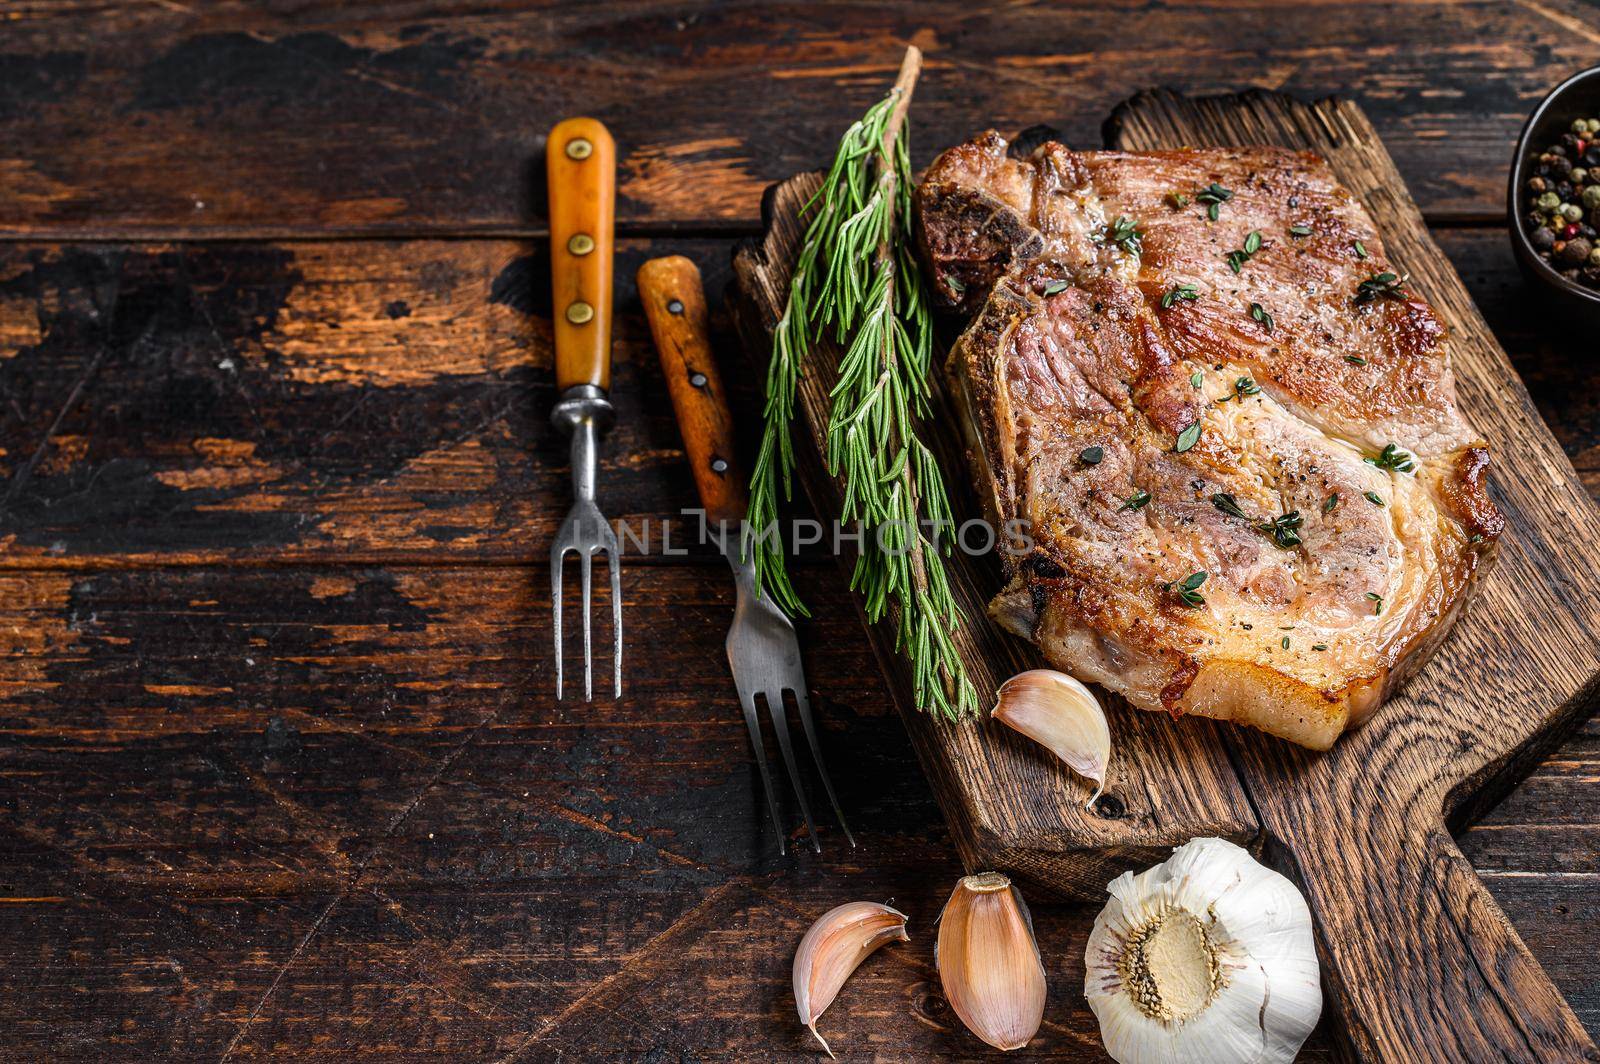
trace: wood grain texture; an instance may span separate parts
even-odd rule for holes
[[[906,42],[928,53],[915,116],[916,165],[986,122],[1008,128],[1051,121],[1077,144],[1095,144],[1100,120],[1115,102],[1155,81],[1191,92],[1237,91],[1257,84],[1310,96],[1353,89],[1393,148],[1417,201],[1438,217],[1498,217],[1503,211],[1503,179],[1517,128],[1538,97],[1572,70],[1596,61],[1600,16],[1578,0],[1472,2],[1343,0],[1303,5],[1216,0],[1179,4],[888,2],[743,4],[646,0],[549,5],[498,0],[464,7],[400,2],[308,6],[300,2],[113,5],[79,2],[10,5],[0,60],[0,229],[12,235],[140,236],[543,231],[542,137],[556,118],[588,112],[611,126],[621,151],[619,222],[632,227],[753,226],[762,187],[818,163],[816,152],[881,93]]]
[[[777,859],[720,642],[733,597],[724,565],[626,570],[632,660],[651,647],[656,667],[631,674],[626,699],[604,712],[551,702],[543,572],[521,568],[294,567],[240,571],[214,567],[0,574],[0,936],[8,945],[0,979],[0,1022],[18,1059],[217,1061],[232,1044],[232,1059],[372,1060],[569,1059],[816,1059],[785,990],[792,948],[811,920],[848,896],[887,899],[911,916],[912,943],[881,952],[852,979],[821,1028],[850,1057],[969,1060],[977,1048],[948,1011],[931,964],[932,925],[960,867],[865,641],[845,581],[830,565],[799,574],[815,616],[802,635],[826,752],[862,840],[855,852],[824,825],[824,855]],[[1600,762],[1600,721],[1593,721],[1461,841],[1498,900],[1589,1026],[1600,1029],[1600,988],[1591,977],[1600,837],[1590,798]],[[1029,892],[1051,988],[1044,1029],[1029,1060],[1100,1061],[1095,1021],[1080,996],[1083,945],[1099,902],[1064,906]],[[1319,1033],[1301,1059],[1328,1060],[1331,1044]]]
[[[542,241],[432,242],[350,244],[0,247],[0,567],[146,561],[179,564],[320,558],[341,560],[451,557],[527,561],[543,556],[565,509],[567,442],[548,420],[555,398],[548,252]],[[613,353],[618,424],[601,444],[600,500],[610,518],[655,528],[654,553],[661,553],[659,521],[693,502],[679,437],[631,280],[639,261],[682,250],[698,258],[713,287],[726,282],[727,246],[713,241],[624,241],[619,249],[619,319]],[[729,374],[741,397],[754,395],[753,381]]]
[[[1273,94],[1195,101],[1161,92],[1131,99],[1107,125],[1112,146],[1136,149],[1259,143],[1309,148],[1326,157],[1339,179],[1372,213],[1392,257],[1448,324],[1462,410],[1492,444],[1494,495],[1508,522],[1500,557],[1435,659],[1368,724],[1320,756],[1243,731],[1229,734],[1273,854],[1298,875],[1317,920],[1328,995],[1356,1056],[1362,1059],[1592,1061],[1600,1054],[1451,840],[1444,822],[1493,801],[1572,725],[1592,714],[1600,689],[1600,567],[1570,544],[1600,541],[1600,518],[1459,279],[1431,237],[1376,133],[1358,106],[1329,99],[1310,106]]]
[[[547,140],[546,163],[556,379],[558,392],[580,385],[591,385],[605,391],[610,387],[615,211],[616,145],[605,125],[590,117],[575,117],[558,122]]]
[[[665,384],[680,428],[687,457],[707,519],[715,525],[736,527],[748,510],[748,479],[738,455],[730,400],[712,350],[709,318],[701,274],[691,259],[683,256],[669,256],[646,261],[636,274],[640,301],[650,327]]]
[[[543,559],[567,499],[566,442],[547,420],[554,394],[548,248],[543,241],[465,240],[234,244],[0,245],[0,567],[129,564],[259,564],[266,558],[353,563],[432,559],[523,564]],[[728,357],[737,344],[722,296],[731,273],[725,239],[623,240],[618,249],[613,398],[621,417],[601,448],[600,502],[614,519],[653,526],[693,504],[694,488],[634,281],[637,266],[650,257],[684,253],[704,274],[713,337],[745,459],[752,457],[762,381],[746,360]],[[1439,238],[1591,492],[1600,491],[1600,406],[1586,356],[1529,306],[1503,231],[1440,230]]]
[[[1316,914],[1327,989],[1346,1044],[1359,1059],[1590,1059],[1595,1046],[1452,843],[1444,822],[1491,804],[1564,730],[1591,714],[1600,684],[1600,646],[1593,635],[1600,576],[1591,560],[1562,549],[1564,543],[1600,538],[1600,518],[1443,254],[1436,248],[1369,122],[1355,106],[1331,101],[1311,106],[1266,93],[1197,101],[1159,91],[1140,95],[1119,108],[1106,128],[1113,147],[1140,148],[1266,143],[1311,148],[1328,158],[1340,180],[1368,205],[1394,256],[1451,326],[1462,404],[1497,449],[1497,491],[1511,531],[1504,557],[1438,657],[1377,719],[1321,757],[1248,731],[1226,732],[1271,859],[1298,877]],[[1088,878],[1072,867],[1094,843],[1074,826],[1056,834],[1071,840],[1053,862],[1037,862],[1037,810],[1060,805],[1049,793],[1058,782],[995,770],[976,727],[946,730],[919,716],[903,697],[910,689],[892,645],[874,633],[878,653],[968,867],[996,866],[1069,886]],[[801,176],[770,191],[768,235],[736,258],[735,277],[751,305],[749,339],[757,350],[777,316],[799,237],[793,221],[816,179]],[[1184,745],[1157,761],[1139,747],[1128,753],[1116,726],[1118,755],[1137,764],[1153,793],[1185,793],[1211,762]],[[983,696],[1020,665],[1015,648],[976,635],[963,649]],[[815,451],[827,419],[830,376],[825,356],[802,384],[802,407]],[[985,590],[999,585],[971,564],[956,563],[970,628],[983,632]],[[807,485],[819,511],[835,505],[836,485],[813,474]],[[1483,691],[1516,689],[1518,698],[1484,704]],[[1025,811],[1013,812],[1005,788],[1027,796]],[[1184,835],[1212,834],[1212,821],[1200,819]]]

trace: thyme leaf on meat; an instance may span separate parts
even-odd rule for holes
[[[1214,182],[1206,188],[1194,194],[1196,201],[1207,205],[1207,218],[1214,223],[1219,218],[1221,205],[1231,199],[1233,195],[1232,191]]]
[[[1246,376],[1235,379],[1233,393],[1216,400],[1219,404],[1224,403],[1236,397],[1241,399],[1258,394],[1262,391],[1251,377]]]
[[[1198,299],[1198,292],[1193,284],[1183,284],[1174,287],[1166,292],[1162,297],[1160,303],[1162,309],[1170,309],[1176,301],[1194,301]]]
[[[1374,615],[1381,615],[1383,608],[1383,597],[1377,593],[1371,592],[1366,592],[1366,598],[1374,603],[1374,607],[1373,611]]]
[[[1262,245],[1262,236],[1258,230],[1252,230],[1247,236],[1241,248],[1230,252],[1226,255],[1225,260],[1233,273],[1238,274],[1242,273],[1243,265],[1258,253]]]
[[[1191,574],[1182,580],[1167,583],[1164,587],[1190,608],[1199,608],[1205,605],[1205,598],[1198,590],[1204,583],[1208,574],[1202,570]]]
[[[743,548],[755,571],[756,588],[790,613],[806,613],[788,577],[778,519],[779,501],[791,498],[794,459],[791,431],[799,379],[809,359],[842,350],[824,451],[829,473],[843,479],[842,523],[860,522],[863,533],[851,587],[862,594],[869,621],[894,615],[898,647],[911,663],[917,705],[951,720],[977,710],[977,696],[953,640],[965,618],[952,593],[944,556],[950,546],[929,539],[924,529],[954,525],[938,463],[917,432],[928,410],[933,328],[922,279],[911,246],[911,171],[906,114],[922,60],[918,49],[909,48],[894,88],[846,130],[821,185],[801,213],[807,224],[783,314],[774,330],[761,445],[753,473]]]
[[[1261,324],[1268,334],[1273,333],[1275,326],[1273,316],[1258,303],[1252,302],[1250,306],[1250,315],[1253,320]]]
[[[1219,510],[1231,516],[1242,519],[1248,519],[1248,515],[1244,512],[1237,502],[1236,498],[1230,493],[1219,493],[1212,494],[1211,499],[1214,506]]]
[[[1401,472],[1412,472],[1415,468],[1412,455],[1405,451],[1400,449],[1394,443],[1388,443],[1376,457],[1367,457],[1363,460],[1368,464],[1382,470],[1389,470]]]
[[[1359,283],[1353,300],[1356,305],[1364,305],[1382,299],[1401,301],[1406,299],[1404,288],[1406,278],[1387,271],[1372,276]]]
[[[1257,530],[1268,534],[1278,548],[1288,550],[1300,545],[1302,541],[1299,532],[1304,520],[1298,511],[1290,511],[1269,521],[1256,523]]]
[[[1303,225],[1295,225],[1290,227],[1288,231],[1292,237],[1301,238],[1312,235],[1312,230],[1309,226]]]
[[[1197,419],[1180,432],[1175,443],[1175,452],[1180,453],[1186,452],[1192,448],[1199,438],[1201,430],[1201,422]]]
[[[1113,244],[1128,252],[1137,253],[1141,250],[1142,231],[1138,228],[1135,222],[1123,216],[1119,216],[1096,238],[1099,242]]]
[[[1324,501],[1322,505],[1322,513],[1327,514],[1331,513],[1337,508],[1341,501],[1339,493],[1331,493]]]
[[[1374,505],[1381,507],[1386,505],[1383,499],[1374,491],[1368,490],[1363,492],[1363,496]]]
[[[1086,465],[1097,465],[1104,459],[1104,448],[1098,445],[1093,445],[1082,450],[1079,457],[1081,462]]]
[[[1147,505],[1151,500],[1152,496],[1147,490],[1138,489],[1124,501],[1118,511],[1137,511]]]

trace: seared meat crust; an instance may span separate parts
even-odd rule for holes
[[[1319,749],[1376,706],[1436,645],[1493,548],[1503,523],[1486,491],[1487,450],[1456,407],[1444,323],[1404,284],[1372,286],[1392,268],[1365,212],[1315,155],[1265,148],[1150,153],[1076,152],[1048,142],[1024,160],[1007,158],[1005,139],[990,132],[939,157],[916,194],[919,237],[937,299],[974,317],[950,355],[951,374],[966,405],[981,493],[993,520],[1029,523],[1032,553],[1008,560],[1009,585],[991,605],[1000,621],[1039,644],[1054,665],[1123,694],[1138,707],[1236,720]],[[1212,221],[1195,195],[1215,183],[1230,193]],[[1390,444],[1411,456],[1412,471],[1373,464]],[[1138,227],[1138,239],[1117,241],[1119,218]],[[1187,597],[1181,582],[1197,572],[1206,579]]]

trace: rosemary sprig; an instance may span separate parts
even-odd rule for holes
[[[745,544],[753,559],[758,593],[764,583],[785,609],[800,606],[785,571],[782,543],[759,533],[776,523],[779,491],[788,499],[793,465],[790,432],[796,383],[816,345],[830,338],[842,348],[825,445],[827,470],[842,482],[841,521],[864,526],[851,587],[863,594],[867,618],[875,623],[897,607],[897,646],[911,663],[917,703],[942,717],[956,718],[977,709],[976,689],[966,675],[953,638],[963,618],[946,574],[944,555],[950,550],[923,531],[954,526],[938,463],[916,434],[916,423],[926,414],[932,353],[932,319],[911,247],[911,173],[905,116],[922,57],[910,47],[894,89],[847,130],[821,187],[805,208],[810,216],[783,317],[775,330],[763,440],[753,476]]]

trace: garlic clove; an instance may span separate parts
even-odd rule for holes
[[[1052,670],[1028,670],[1007,680],[999,689],[997,703],[990,716],[1045,746],[1077,773],[1093,781],[1097,788],[1084,805],[1090,809],[1104,789],[1111,748],[1108,723],[1099,702],[1086,686],[1071,676]]]
[[[1274,1064],[1292,1061],[1319,1018],[1322,1002],[1310,911],[1290,880],[1254,861],[1245,850],[1225,840],[1202,837],[1179,847],[1168,861],[1137,875],[1127,872],[1108,885],[1111,899],[1097,918],[1086,949],[1085,994],[1098,1019],[1106,1051],[1121,1064],[1175,1064],[1203,1059],[1211,1064]]]
[[[964,877],[957,885],[941,914],[934,958],[946,998],[957,1015],[972,1033],[996,1049],[1009,1050],[1025,1047],[1041,1026],[1046,996],[1045,974],[1026,905],[1008,878],[996,872]]]
[[[792,980],[799,1018],[833,1058],[832,1050],[816,1029],[816,1022],[854,971],[871,953],[891,941],[909,941],[905,915],[885,905],[867,902],[850,902],[832,909],[816,921],[802,938],[793,963]]]

